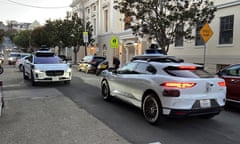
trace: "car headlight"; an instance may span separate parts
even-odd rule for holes
[[[72,73],[72,69],[70,68],[68,68],[66,72],[70,73],[71,71]]]
[[[45,72],[37,69],[34,69],[35,74],[36,73],[40,73]]]

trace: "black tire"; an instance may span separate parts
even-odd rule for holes
[[[112,99],[112,96],[110,94],[110,89],[107,81],[105,79],[103,82],[102,80],[101,87],[101,92],[104,100],[109,101],[113,100]]]
[[[203,115],[199,116],[200,118],[205,119],[209,119],[213,118],[216,114],[210,114],[206,115]]]
[[[24,80],[27,80],[28,78],[29,77],[25,75],[25,69],[23,67],[23,76]]]
[[[23,70],[23,65],[19,65],[19,67],[18,67],[20,72],[24,71]]]
[[[36,83],[33,75],[33,72],[31,72],[31,80],[32,86],[36,86],[37,85],[37,81]]]
[[[1,75],[4,71],[4,68],[0,65],[0,73]]]
[[[69,79],[68,81],[64,81],[64,84],[70,84],[71,81]]]
[[[155,124],[159,122],[160,118],[162,115],[162,108],[158,98],[157,97],[154,93],[151,93],[147,95],[146,96],[143,101],[142,108],[143,114],[147,122],[149,122],[151,124]]]
[[[99,76],[101,74],[102,70],[97,69],[96,72],[96,76]]]

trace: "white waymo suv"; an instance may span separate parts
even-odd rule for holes
[[[36,85],[39,82],[55,82],[62,81],[65,83],[70,83],[72,76],[72,72],[71,68],[69,64],[63,62],[62,59],[57,56],[52,52],[48,51],[38,51],[32,55],[28,56],[24,62],[23,67],[23,78],[26,79],[30,79],[32,83],[32,85]]]
[[[174,57],[161,55],[162,56],[156,56],[150,57],[144,56],[135,58],[129,63],[115,71],[105,71],[101,80],[101,92],[104,99],[110,101],[113,97],[117,97],[117,98],[132,104],[141,109],[145,118],[149,123],[154,124],[158,122],[163,116],[172,117],[182,117],[195,116],[203,118],[210,118],[220,113],[224,105],[225,105],[226,91],[225,81],[223,79],[216,77],[205,71],[201,65],[186,63],[182,60]]]

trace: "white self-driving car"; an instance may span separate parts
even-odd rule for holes
[[[109,71],[105,70],[101,79],[101,92],[104,99],[110,101],[114,96],[141,109],[145,118],[149,123],[154,124],[158,122],[163,116],[172,117],[180,117],[195,116],[205,118],[211,118],[220,113],[225,104],[226,94],[226,89],[225,82],[223,79],[216,77],[205,71],[201,65],[186,63],[182,60],[174,57],[162,55],[158,57],[147,57],[146,56],[135,58],[129,63],[117,70]]]
[[[33,54],[26,58],[23,65],[23,78],[26,79],[30,79],[32,83],[32,85],[36,85],[39,82],[55,82],[62,81],[65,83],[70,83],[72,76],[72,72],[70,64],[68,64],[62,61],[62,59],[57,56],[52,52],[48,51],[37,51],[37,52]]]

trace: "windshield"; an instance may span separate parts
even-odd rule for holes
[[[59,57],[55,56],[53,57],[35,57],[34,62],[34,64],[56,64],[61,63],[61,61]]]

